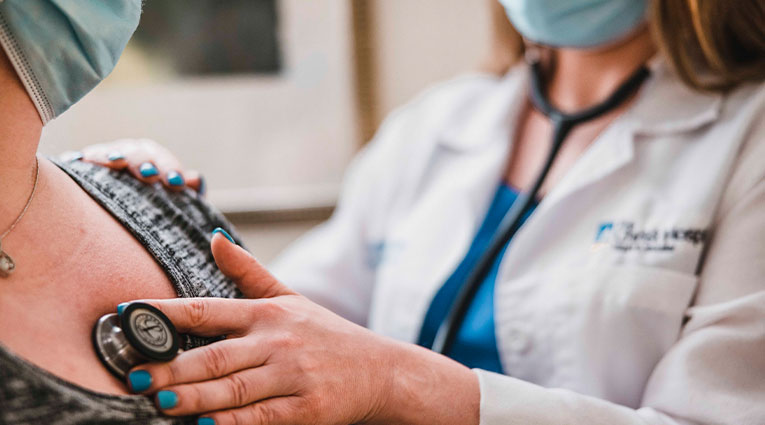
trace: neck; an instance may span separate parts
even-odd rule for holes
[[[0,179],[0,234],[6,231],[23,209],[31,193],[34,183],[36,168],[36,154],[42,130],[42,123],[36,110],[20,82],[0,51],[0,121]]]
[[[627,39],[608,47],[600,49],[557,49],[554,53],[554,65],[548,86],[548,95],[553,103],[562,110],[569,112],[581,110],[605,100],[610,95],[641,66],[645,65],[656,53],[656,48],[647,25],[643,26]]]

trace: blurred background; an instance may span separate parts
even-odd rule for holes
[[[290,242],[329,216],[336,201],[343,171],[355,152],[370,138],[386,114],[432,84],[463,73],[490,70],[496,34],[497,4],[492,0],[146,0],[141,25],[113,74],[87,98],[44,128],[42,151],[53,155],[94,143],[123,138],[153,138],[175,152],[186,167],[200,170],[206,176],[209,200],[226,214],[240,230],[250,251],[267,263]]]

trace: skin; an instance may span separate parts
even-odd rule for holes
[[[68,381],[94,391],[115,394],[129,394],[124,384],[109,374],[97,358],[90,341],[90,328],[101,315],[115,311],[116,302],[149,297],[168,298],[176,296],[172,285],[154,259],[130,233],[57,167],[41,158],[37,192],[26,214],[15,229],[2,242],[2,247],[17,263],[17,270],[9,278],[0,278],[0,344],[22,358]],[[4,54],[0,51],[0,165],[0,232],[4,232],[21,212],[32,190],[35,172],[35,158],[42,128],[40,117]]]
[[[212,249],[219,267],[237,283],[249,300],[190,300],[148,301],[164,311],[183,332],[229,336],[225,341],[184,353],[171,362],[139,367],[152,375],[152,385],[145,393],[152,394],[160,390],[174,391],[178,396],[178,406],[165,412],[170,415],[200,413],[215,419],[217,424],[346,424],[350,423],[443,424],[479,424],[480,394],[476,376],[463,366],[445,357],[415,346],[385,339],[342,319],[290,290],[275,279],[245,251],[217,236],[213,241]],[[602,101],[640,66],[657,53],[646,26],[617,43],[595,50],[558,49],[547,52],[554,60],[547,70],[550,80],[549,95],[553,103],[565,111],[580,110]],[[519,118],[505,177],[508,183],[525,190],[532,182],[547,153],[552,129],[550,121],[528,106]],[[619,108],[578,128],[571,134],[542,190],[542,196],[553,187],[600,133],[631,105],[633,98]]]

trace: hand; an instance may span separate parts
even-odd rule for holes
[[[171,362],[138,366],[137,370],[149,372],[150,387],[141,392],[154,393],[161,389],[156,400],[165,413],[173,416],[206,413],[218,424],[267,424],[271,425],[326,424],[348,424],[366,422],[380,415],[388,399],[397,362],[406,351],[399,348],[402,344],[386,339],[348,321],[313,303],[281,284],[245,251],[218,234],[212,240],[212,250],[220,270],[234,280],[248,299],[218,299],[210,298],[149,301],[172,320],[180,332],[206,336],[227,335],[225,340],[182,353]],[[135,389],[130,376],[127,384]]]
[[[148,184],[152,184],[161,181],[169,190],[178,191],[188,187],[204,195],[204,180],[198,172],[191,170],[187,171],[183,169],[178,159],[167,149],[155,141],[148,139],[122,139],[116,141],[88,146],[78,155],[68,154],[63,157],[72,157],[107,167],[117,170],[127,169],[136,179]]]

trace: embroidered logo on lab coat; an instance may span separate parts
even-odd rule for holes
[[[620,251],[673,251],[682,244],[689,244],[696,246],[705,243],[708,237],[708,231],[704,229],[674,227],[662,228],[641,228],[633,222],[604,222],[598,226],[594,248],[598,249],[607,246]]]

